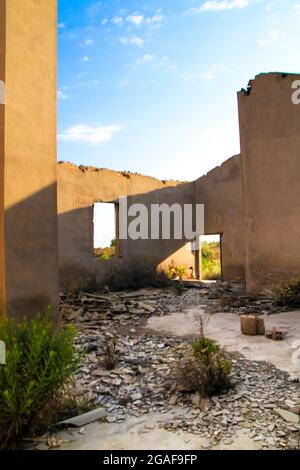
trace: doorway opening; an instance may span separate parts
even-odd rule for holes
[[[214,281],[220,280],[222,277],[221,252],[221,234],[214,234],[210,235],[201,236],[201,248],[200,252],[201,256],[201,280]]]
[[[108,261],[113,258],[118,254],[117,224],[117,214],[116,205],[113,203],[95,203],[93,209],[93,238],[94,258],[100,261]]]

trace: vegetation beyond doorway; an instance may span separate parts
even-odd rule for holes
[[[116,255],[117,246],[116,229],[116,211],[115,204],[111,203],[94,203],[94,214],[93,218],[94,228],[94,255],[97,260],[108,261]]]
[[[216,235],[210,235],[201,237],[201,256],[202,278],[204,280],[217,280],[221,279],[221,238],[218,234]]]

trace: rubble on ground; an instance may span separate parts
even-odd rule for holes
[[[300,448],[300,430],[299,415],[292,412],[300,406],[300,390],[299,383],[291,381],[287,374],[264,362],[249,361],[237,354],[233,356],[233,386],[228,392],[210,399],[201,399],[197,393],[181,393],[177,388],[173,376],[174,367],[182,349],[187,347],[188,340],[150,333],[145,330],[144,326],[151,315],[162,316],[191,307],[210,306],[217,287],[198,287],[183,289],[180,294],[175,288],[157,289],[142,289],[133,292],[95,293],[80,293],[70,296],[61,296],[63,321],[73,323],[78,332],[78,346],[87,351],[87,355],[76,376],[72,391],[74,395],[83,397],[96,407],[102,406],[106,412],[106,420],[110,423],[121,423],[130,416],[139,417],[151,412],[159,412],[162,416],[160,426],[170,431],[183,430],[209,439],[211,449],[222,440],[229,444],[238,429],[247,429],[253,441],[258,442],[266,449],[284,448],[289,449]],[[103,361],[107,345],[112,341],[116,341],[116,367],[110,371],[104,368]],[[164,414],[174,412],[174,420],[163,420]],[[286,419],[290,414],[294,415],[295,419]]]

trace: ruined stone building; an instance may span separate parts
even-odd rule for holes
[[[57,309],[59,287],[88,282],[104,283],[114,271],[150,268],[163,269],[171,262],[193,266],[195,274],[200,270],[197,253],[187,249],[185,240],[119,240],[115,258],[106,263],[97,263],[93,256],[93,207],[96,202],[109,202],[117,206],[119,196],[128,196],[130,202],[156,203],[205,204],[205,234],[221,234],[222,276],[224,280],[245,280],[248,292],[256,293],[289,277],[300,275],[300,214],[298,201],[300,164],[300,107],[292,103],[292,84],[300,75],[275,73],[259,75],[249,83],[249,88],[238,93],[241,154],[228,159],[220,166],[193,182],[160,181],[150,177],[95,168],[76,167],[72,164],[56,163],[56,79],[57,9],[56,0],[39,1],[28,0],[20,5],[20,0],[0,0],[0,80],[5,83],[5,104],[0,104],[0,163],[1,167],[0,222],[0,291],[1,311],[14,315],[34,313],[49,304]]]

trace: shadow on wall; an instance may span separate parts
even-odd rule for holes
[[[87,206],[60,214],[58,218],[60,287],[80,285],[84,286],[93,283],[100,284],[108,280],[112,274],[119,272],[147,271],[162,268],[166,269],[172,261],[176,264],[194,268],[195,262],[194,254],[187,246],[187,239],[177,240],[172,239],[174,232],[174,222],[171,216],[171,240],[140,240],[119,240],[119,255],[105,262],[94,259],[93,230],[93,203],[102,199],[96,195]],[[150,204],[167,204],[171,206],[175,203],[180,205],[193,203],[193,183],[183,183],[173,187],[161,188],[145,193],[128,196],[128,208],[133,204],[143,204],[148,208],[149,236],[150,234]],[[117,204],[119,200],[111,201]],[[131,217],[128,221],[130,224]]]
[[[45,309],[46,305],[51,305],[57,313],[58,301],[58,250],[57,235],[56,183],[36,193],[6,210],[4,215],[5,227],[5,263],[7,310],[9,314],[18,317],[25,315],[29,316]]]

